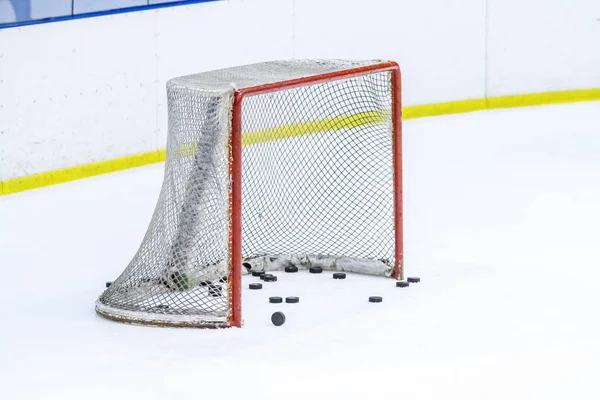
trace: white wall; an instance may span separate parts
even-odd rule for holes
[[[0,30],[0,181],[41,172],[164,148],[166,138],[165,82],[170,77],[238,64],[285,58],[380,58],[397,60],[402,65],[404,105],[411,105],[508,94],[596,87],[600,87],[600,3],[596,0],[372,0],[365,2],[342,0],[231,0]]]
[[[403,95],[405,104],[421,104],[469,98],[480,98],[484,96],[485,53],[485,2],[481,0],[450,1],[446,0],[371,0],[348,5],[349,1],[337,0],[298,0],[296,4],[296,57],[385,58],[400,62],[403,74]]]
[[[488,0],[488,72],[487,87],[489,96],[585,88],[600,87],[600,1],[596,0]]]
[[[166,140],[166,101],[165,82],[169,77],[242,63],[256,62],[264,59],[292,57],[292,1],[262,1],[237,4],[225,2],[208,3],[141,12],[0,30],[0,181],[91,162],[110,159],[164,148]],[[244,26],[249,17],[257,26],[239,35],[236,27]],[[259,3],[269,3],[267,8],[281,17],[272,20]]]
[[[156,135],[156,44],[153,36],[156,24],[154,20],[141,13],[133,13],[119,17],[119,25],[114,17],[56,23],[0,31],[0,47],[3,57],[0,66],[0,130],[4,132],[2,147],[3,153],[3,180],[39,172],[155,149],[156,140],[148,140]]]

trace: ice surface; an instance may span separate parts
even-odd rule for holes
[[[107,281],[116,278],[135,252],[149,223],[162,180],[161,164],[0,198],[0,322],[0,379],[3,399],[201,399],[205,398],[370,399],[383,396],[398,399],[600,399],[597,378],[600,368],[600,102],[590,103],[485,112],[408,121],[405,125],[405,208],[406,266],[408,274],[420,276],[423,282],[401,290],[388,278],[348,274],[346,281],[332,280],[330,272],[319,275],[278,273],[279,282],[265,283],[262,291],[243,290],[244,328],[217,331],[142,327],[111,322],[94,314],[94,303]],[[268,296],[300,296],[300,304],[268,304]],[[281,327],[272,326],[269,315],[276,310],[284,310],[288,321]],[[383,304],[367,303],[369,295],[383,295]],[[244,287],[259,278],[244,276]]]

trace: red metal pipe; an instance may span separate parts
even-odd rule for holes
[[[242,326],[241,309],[242,227],[242,103],[245,97],[305,86],[361,76],[371,73],[390,71],[392,76],[393,162],[394,174],[393,178],[394,192],[395,263],[393,277],[399,279],[403,279],[403,247],[402,154],[402,112],[401,89],[401,72],[397,62],[385,62],[383,63],[285,81],[240,89],[234,92],[232,116],[231,151],[230,173],[231,179],[230,212],[231,219],[230,238],[230,290],[229,294],[230,306],[230,325],[238,327]]]
[[[242,110],[243,94],[235,91],[232,112],[232,126],[230,142],[230,175],[231,179],[230,204],[230,219],[231,223],[230,230],[230,270],[229,281],[230,289],[229,294],[230,316],[230,326],[241,327],[242,323],[241,307],[242,297],[241,283],[242,253]]]
[[[403,225],[403,169],[402,146],[402,111],[401,78],[401,71],[397,63],[395,67],[392,71],[392,97],[393,151],[394,185],[394,209],[395,245],[395,262],[394,277],[397,279],[403,279],[404,275]]]
[[[377,64],[340,71],[310,76],[291,80],[240,89],[239,91],[244,96],[254,95],[268,93],[283,90],[306,86],[313,84],[319,84],[342,79],[346,79],[365,75],[369,73],[391,71],[399,68],[397,63],[393,62],[386,62]]]

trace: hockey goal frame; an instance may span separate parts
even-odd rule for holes
[[[391,72],[392,120],[392,148],[394,207],[395,259],[393,277],[397,279],[403,279],[403,218],[402,141],[402,107],[401,84],[401,71],[399,66],[396,62],[390,61],[367,66],[354,68],[296,79],[240,89],[234,91],[231,126],[229,175],[231,180],[231,189],[229,194],[231,226],[229,231],[230,253],[230,262],[228,278],[230,283],[228,292],[230,309],[228,326],[242,327],[242,217],[242,109],[243,101],[247,97],[333,81],[351,78],[374,73]]]

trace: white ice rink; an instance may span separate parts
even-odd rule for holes
[[[351,275],[344,281],[334,281],[329,274],[279,274],[279,282],[264,284],[264,291],[243,291],[244,328],[221,330],[170,329],[125,325],[96,316],[93,304],[107,282],[116,278],[135,254],[148,225],[162,183],[163,163],[0,198],[0,399],[17,399],[329,399],[473,399],[600,399],[600,102],[483,112],[406,121],[404,131],[406,274],[422,277],[422,282],[405,289],[396,288],[392,279]],[[268,304],[270,295],[300,295],[300,304]],[[269,318],[274,310],[284,310],[288,322],[280,328],[272,325]],[[367,303],[369,295],[383,295],[383,304]],[[257,278],[245,277],[244,287]]]

